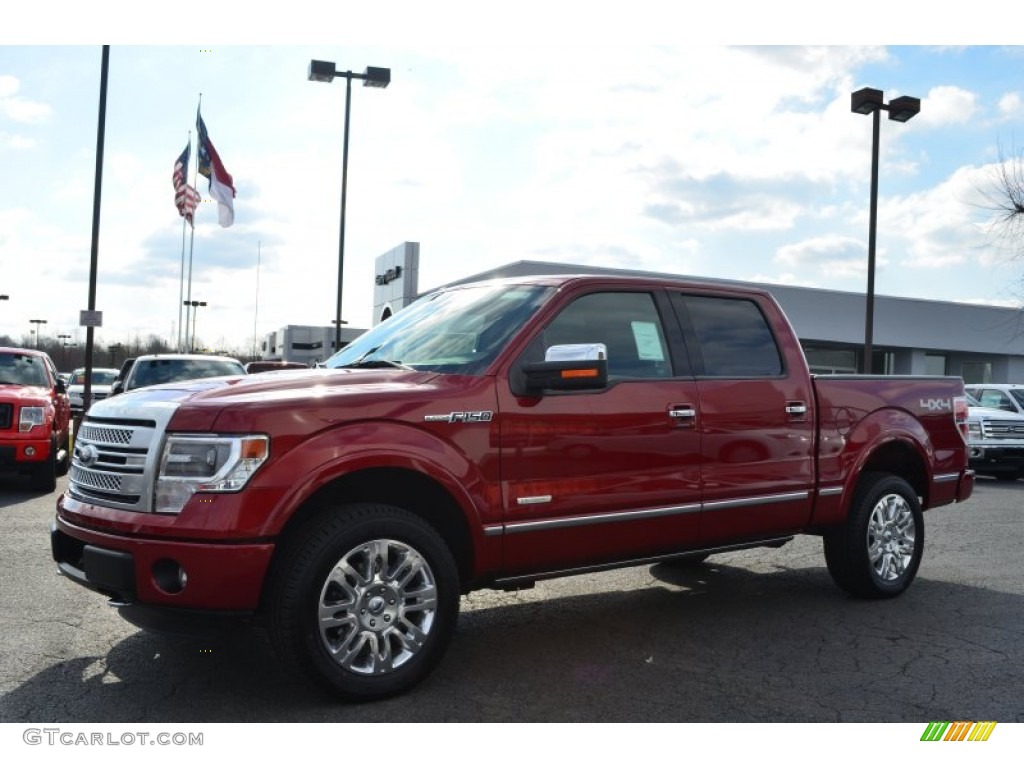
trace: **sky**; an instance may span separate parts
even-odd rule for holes
[[[245,352],[267,333],[287,325],[331,325],[336,303],[345,81],[308,82],[310,59],[334,60],[341,71],[388,66],[392,80],[385,90],[353,85],[349,144],[343,314],[350,327],[370,326],[375,258],[405,241],[420,243],[420,290],[519,260],[537,260],[864,292],[866,286],[872,119],[850,112],[850,92],[865,87],[921,98],[921,113],[905,124],[882,119],[880,134],[877,294],[1020,307],[1024,266],[993,227],[988,203],[999,161],[1024,150],[1024,46],[1004,46],[990,15],[978,10],[984,34],[950,16],[944,28],[901,19],[879,2],[859,5],[857,24],[824,23],[784,31],[786,12],[805,4],[736,5],[699,18],[640,0],[627,17],[605,12],[612,4],[543,4],[530,1],[514,7],[439,2],[431,9],[397,2],[384,19],[351,10],[322,16],[300,1],[284,19],[253,18],[247,27],[226,3],[202,30],[169,37],[166,22],[134,22],[135,5],[111,3],[126,26],[103,27],[81,4],[16,11],[0,37],[0,290],[0,333],[30,343],[34,319],[47,319],[40,333],[85,341],[78,314],[88,307],[102,37],[110,40],[95,307],[104,314],[96,339],[107,344],[158,336],[177,342],[182,294],[200,301],[195,334],[200,345]],[[222,229],[204,178],[193,237],[173,204],[172,165],[190,140],[195,171],[195,118],[200,99],[207,130],[237,188],[234,225]],[[914,31],[896,45],[858,43],[901,24]]]

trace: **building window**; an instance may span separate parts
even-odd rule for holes
[[[992,379],[992,364],[988,362],[964,362],[961,368],[961,375],[965,383],[970,384],[984,384],[991,383]]]
[[[947,358],[945,354],[929,353],[925,353],[925,371],[926,375],[935,376],[945,376],[947,372]]]
[[[857,362],[857,351],[852,349],[831,349],[820,347],[807,347],[804,351],[810,371],[815,374],[854,374],[858,373]]]
[[[293,350],[308,350],[323,349],[323,340],[313,342],[293,342],[291,346]]]

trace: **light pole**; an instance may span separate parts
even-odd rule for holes
[[[57,338],[62,347],[62,353],[61,364],[63,369],[67,370],[67,355],[66,350],[68,345],[68,341],[72,336],[69,334],[57,334]]]
[[[871,88],[863,88],[851,94],[851,112],[873,116],[870,204],[869,224],[868,263],[864,355],[862,373],[872,374],[873,341],[874,291],[876,250],[880,112],[884,110],[888,111],[890,120],[905,123],[920,112],[920,100],[914,97],[904,96],[891,100],[889,104],[883,103],[883,91]]]
[[[337,302],[335,322],[335,351],[341,348],[342,304],[346,211],[348,153],[351,97],[351,79],[361,79],[366,87],[386,88],[390,82],[390,68],[367,67],[364,73],[355,73],[351,71],[336,71],[334,62],[311,60],[308,72],[308,81],[330,82],[336,77],[344,77],[346,81],[346,94],[344,127],[342,179],[337,290]]]
[[[36,325],[35,334],[36,335],[35,344],[36,348],[40,348],[40,328],[42,324],[46,324],[48,321],[44,319],[30,319],[29,322]]]
[[[195,344],[196,322],[197,308],[201,306],[207,306],[207,302],[194,300],[189,301],[187,300],[183,302],[184,305],[192,307],[192,337],[190,347],[190,352],[195,352]],[[186,329],[186,340],[187,338],[187,327]]]

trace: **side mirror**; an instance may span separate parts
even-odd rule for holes
[[[601,389],[607,387],[607,352],[606,345],[601,343],[555,345],[547,348],[544,361],[523,364],[524,385],[528,395],[540,395],[544,390],[565,391]]]
[[[112,384],[110,392],[110,396],[117,395],[123,393],[124,389],[124,385],[122,380],[118,379]]]
[[[523,364],[522,366],[527,394],[539,395],[544,391],[568,391],[602,389],[606,387],[608,381],[607,360],[559,360]]]
[[[67,394],[67,387],[62,379],[58,378],[55,382],[55,390],[57,394]]]

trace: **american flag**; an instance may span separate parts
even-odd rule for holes
[[[175,163],[172,178],[175,191],[175,203],[181,216],[185,217],[188,222],[194,226],[193,218],[196,206],[199,201],[199,196],[196,190],[187,183],[187,177],[190,153],[190,142],[185,148]]]

